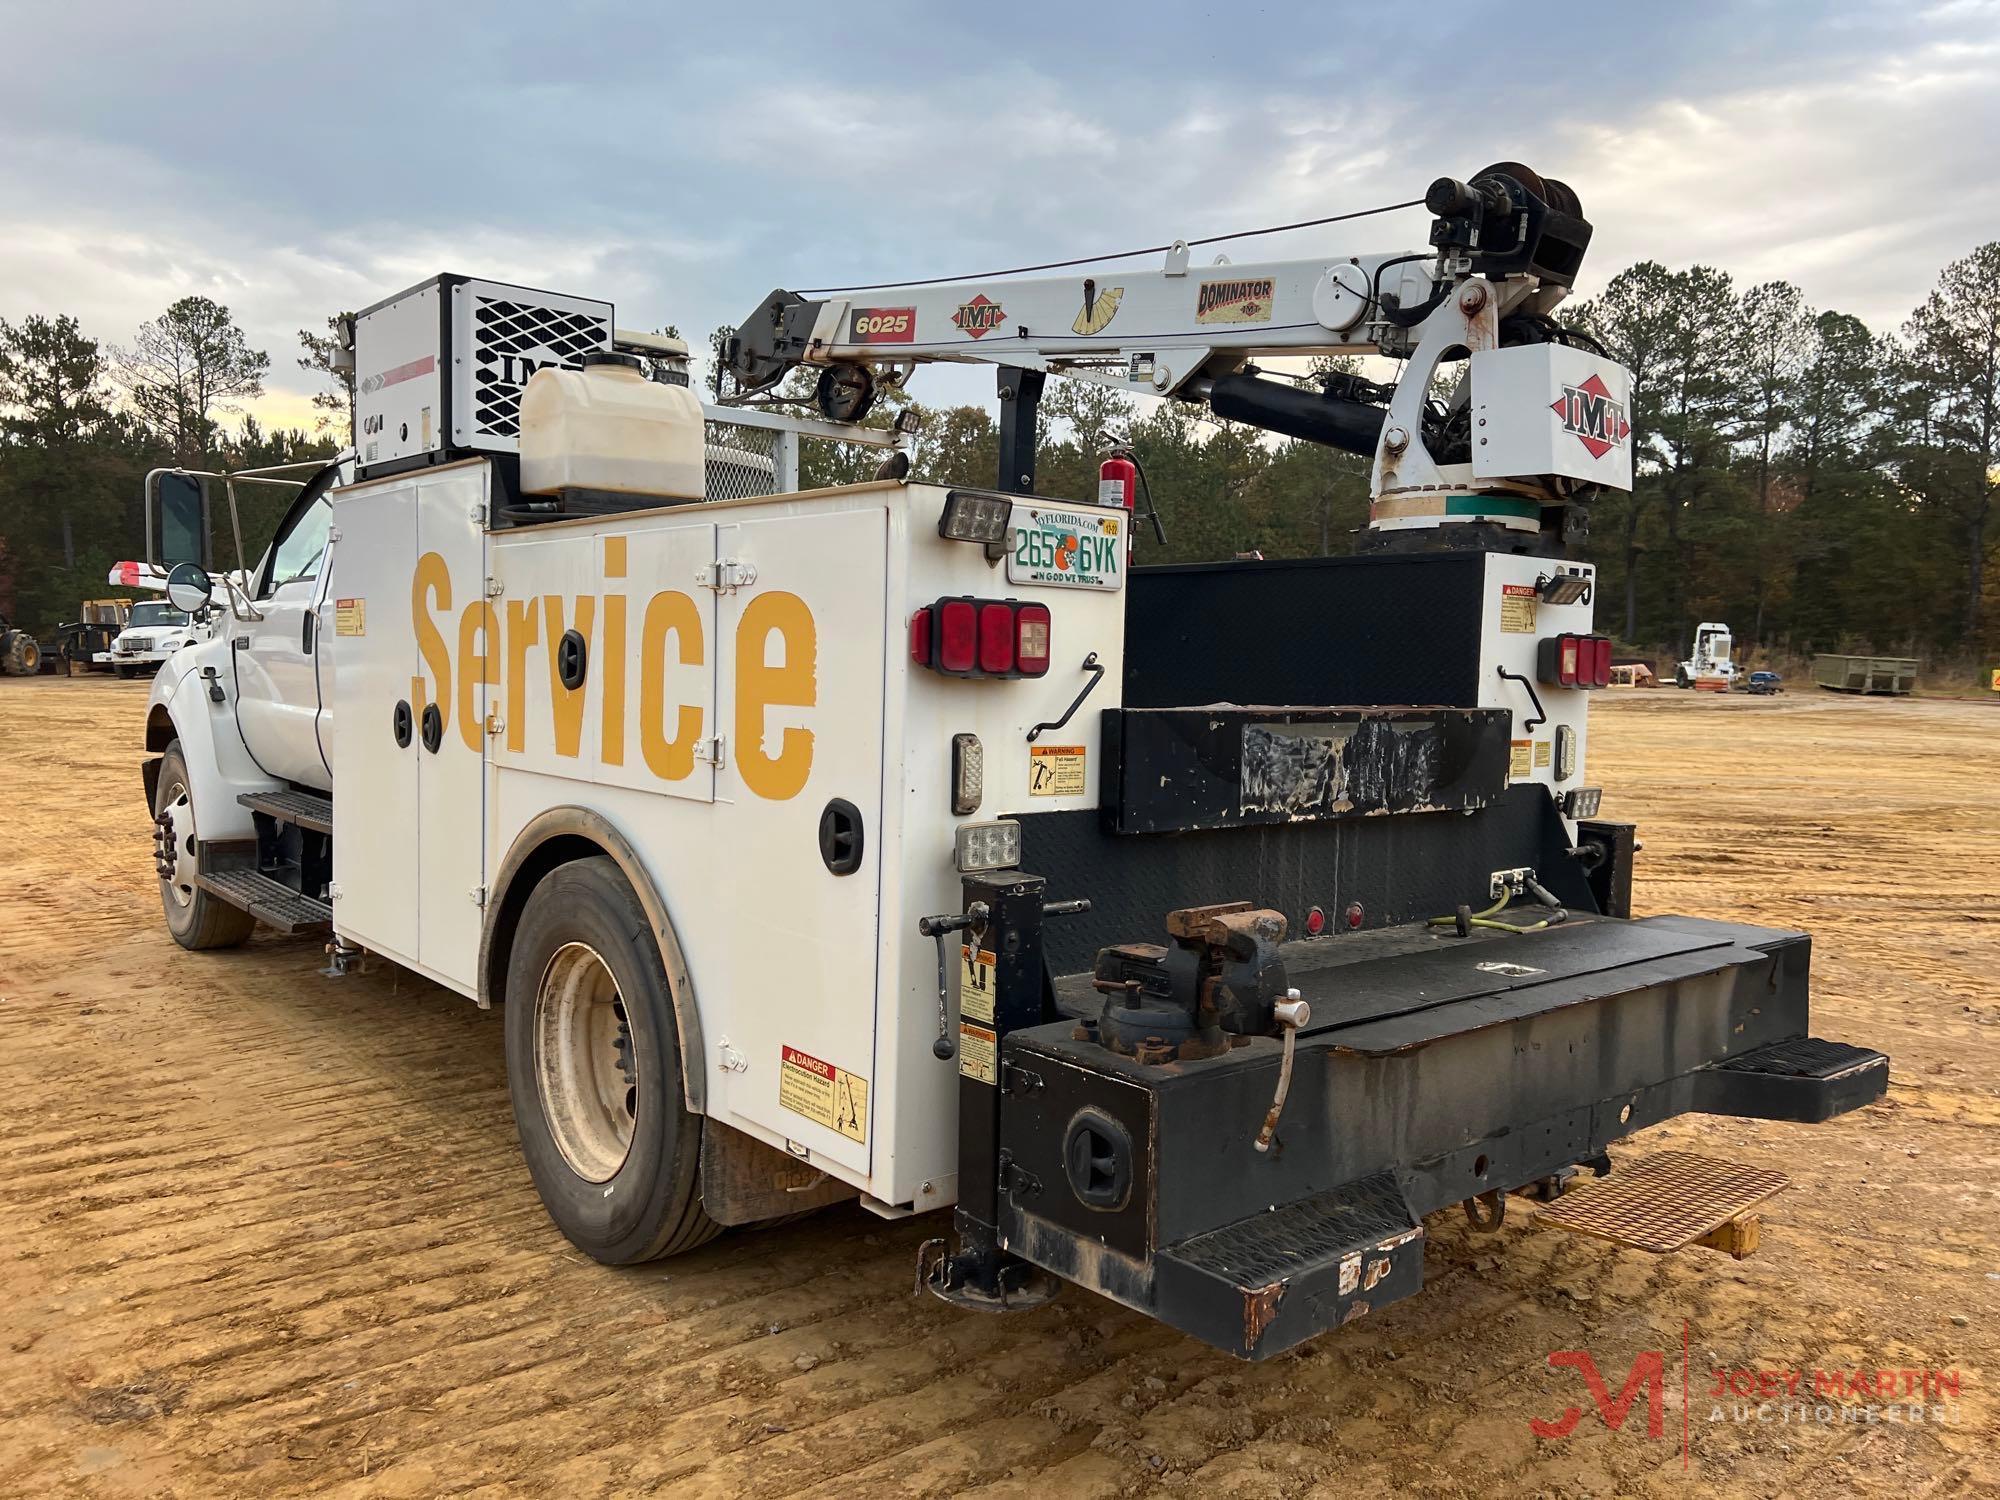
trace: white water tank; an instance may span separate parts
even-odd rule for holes
[[[525,385],[520,406],[520,484],[526,493],[599,492],[674,500],[699,500],[705,497],[704,419],[699,401],[688,387],[647,380],[636,357],[612,353],[585,354],[580,371],[548,367],[536,372]]]

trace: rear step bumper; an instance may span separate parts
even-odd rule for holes
[[[1070,1022],[1013,1032],[1003,1042],[1001,1125],[1004,1248],[1244,1358],[1262,1359],[1416,1291],[1422,1284],[1423,1216],[1480,1194],[1511,1191],[1603,1155],[1608,1144],[1673,1116],[1696,1111],[1815,1123],[1864,1105],[1887,1089],[1885,1055],[1807,1036],[1808,938],[1800,934],[1675,918],[1589,923],[1494,942],[1388,938],[1332,963],[1301,952],[1291,976],[1326,1022],[1301,1035],[1290,1096],[1271,1152],[1251,1145],[1274,1093],[1280,1044],[1259,1037],[1221,1057],[1148,1067],[1103,1049]]]

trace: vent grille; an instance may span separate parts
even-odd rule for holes
[[[521,391],[529,376],[543,367],[580,368],[583,353],[609,346],[612,331],[608,320],[600,316],[508,300],[476,296],[472,336],[474,428],[477,435],[518,438]]]

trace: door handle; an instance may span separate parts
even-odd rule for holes
[[[392,731],[397,747],[407,749],[411,742],[413,731],[413,717],[410,704],[406,701],[399,700],[394,706],[392,717]]]
[[[308,655],[313,653],[314,648],[316,617],[316,609],[310,607],[304,611],[302,618],[302,653]]]
[[[443,722],[441,710],[438,704],[432,702],[424,708],[421,718],[421,737],[424,748],[429,752],[435,754],[440,748],[443,736]]]

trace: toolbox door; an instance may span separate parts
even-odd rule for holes
[[[711,1076],[711,1112],[753,1122],[818,1158],[866,1172],[875,1131],[870,1109],[876,1075],[877,941],[880,897],[887,515],[872,509],[741,522],[718,528],[717,557],[755,568],[754,581],[722,592],[718,607],[719,733],[726,737],[715,795],[727,807],[727,846],[716,863],[717,877],[731,885],[723,919],[731,977],[728,1033],[750,1066]]]
[[[424,891],[418,958],[424,969],[466,991],[477,991],[476,964],[483,919],[486,684],[461,640],[478,636],[461,628],[469,615],[476,625],[484,605],[486,535],[483,520],[490,469],[482,464],[446,470],[417,483],[418,575],[413,593],[420,631],[409,687],[418,716],[418,864]]]
[[[333,498],[334,523],[343,540],[337,544],[332,689],[336,734],[331,745],[335,796],[333,852],[334,928],[342,936],[402,962],[417,958],[422,886],[412,831],[417,825],[419,746],[410,696],[412,671],[419,661],[410,604],[412,562],[417,555],[417,508],[406,487],[370,487]]]

